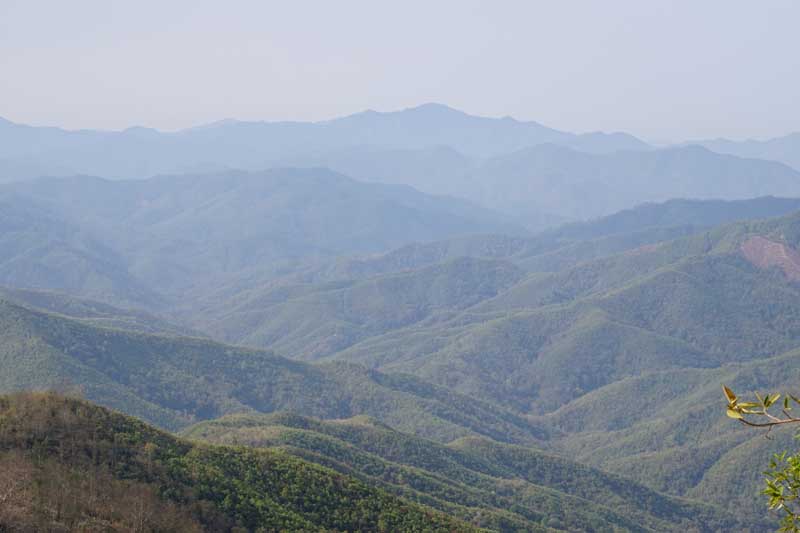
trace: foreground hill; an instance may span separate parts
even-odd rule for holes
[[[81,401],[54,396],[30,394],[0,397],[0,495],[0,529],[13,531],[96,530],[227,531],[241,530],[348,531],[472,531],[476,529],[463,522],[345,476],[278,451],[198,445],[182,441],[133,419]]]
[[[0,299],[0,388],[0,392],[62,388],[79,388],[90,400],[140,417],[167,429],[176,429],[196,421],[236,412],[265,412],[288,410],[324,418],[336,418],[367,414],[401,429],[445,441],[467,435],[482,435],[514,442],[531,442],[546,435],[521,417],[501,408],[457,394],[410,376],[381,374],[355,365],[340,363],[316,366],[291,361],[268,352],[234,347],[199,338],[149,334],[102,327],[81,320],[43,312]]]
[[[556,530],[585,531],[757,531],[756,525],[732,519],[719,509],[664,496],[637,484],[535,449],[505,445],[484,439],[464,438],[446,446],[398,432],[365,417],[328,422],[290,415],[279,414],[264,416],[237,415],[199,424],[186,430],[185,434],[191,438],[226,444],[235,443],[281,450],[332,468],[394,493],[426,504],[491,530],[510,531],[539,531],[543,525]]]

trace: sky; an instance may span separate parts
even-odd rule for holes
[[[652,141],[673,141],[723,136],[737,139],[779,136],[800,129],[800,0],[519,0],[287,1],[125,0],[0,0],[0,116],[16,122],[71,128],[121,129],[134,125],[173,130],[228,118],[244,120],[322,120],[369,109],[389,111],[437,101],[473,114],[532,120],[566,131],[626,131]]]

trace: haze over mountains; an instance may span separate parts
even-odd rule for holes
[[[599,133],[577,135],[555,130],[534,122],[520,122],[509,117],[498,119],[472,116],[440,104],[427,104],[401,111],[381,113],[370,111],[318,123],[288,122],[250,122],[227,120],[171,133],[138,127],[116,132],[93,130],[70,131],[52,127],[32,127],[0,119],[0,159],[9,170],[3,172],[5,179],[20,179],[12,173],[22,174],[28,161],[32,166],[26,176],[43,175],[41,170],[49,168],[47,175],[91,174],[113,178],[141,178],[158,174],[194,171],[204,168],[214,170],[224,167],[258,170],[288,157],[308,156],[357,147],[371,147],[414,150],[446,145],[470,157],[486,157],[508,153],[542,143],[553,142],[599,152],[648,148],[645,143],[624,134],[607,135]]]
[[[648,201],[662,201],[676,197],[738,199],[765,195],[800,196],[798,168],[792,136],[763,143],[703,142],[713,152],[691,145],[657,149],[625,133],[574,134],[551,129],[534,122],[478,117],[435,103],[399,111],[382,113],[371,111],[318,123],[225,121],[169,133],[135,127],[119,132],[93,131],[70,131],[0,122],[0,181],[16,181],[43,176],[89,175],[115,179],[145,178],[160,174],[221,172],[226,169],[255,170],[284,167],[326,167],[359,180],[411,185],[422,192],[457,197],[510,216],[533,231],[561,222],[605,215]]]
[[[431,104],[393,113],[368,112],[320,123],[253,123],[229,121],[172,133],[133,128],[122,132],[68,131],[0,123],[0,309],[0,394],[34,390],[66,391],[194,440],[249,446],[247,450],[189,443],[80,400],[25,395],[0,398],[0,458],[39,480],[30,442],[64,452],[47,464],[55,472],[77,472],[87,460],[74,444],[83,438],[56,420],[107,427],[108,435],[146,435],[124,451],[133,479],[102,453],[90,471],[115,491],[129,480],[153,506],[165,505],[202,530],[218,522],[246,528],[259,523],[387,530],[404,508],[411,523],[433,522],[457,531],[473,527],[501,531],[769,531],[774,522],[750,495],[759,492],[761,467],[745,472],[737,461],[751,453],[766,457],[790,439],[769,440],[725,420],[717,401],[722,381],[744,391],[792,387],[800,351],[800,177],[782,140],[751,147],[726,143],[655,148],[625,134],[569,134],[531,122],[476,117]],[[328,487],[323,494],[301,490],[301,471]],[[52,426],[28,425],[18,411],[46,418]],[[221,471],[248,479],[232,488]],[[265,463],[284,475],[262,478]],[[174,479],[169,463],[186,466]]]
[[[735,155],[741,157],[775,160],[786,164],[796,169],[800,168],[800,131],[783,136],[764,140],[731,141],[725,138],[696,141],[695,143],[706,147],[716,152]]]

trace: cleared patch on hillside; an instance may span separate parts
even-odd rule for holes
[[[746,240],[740,247],[742,253],[747,260],[757,267],[763,269],[775,267],[780,268],[789,279],[793,281],[800,281],[800,253],[784,244],[767,239],[761,236],[754,236]]]

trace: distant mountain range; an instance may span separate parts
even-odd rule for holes
[[[797,139],[795,135],[762,143],[711,142],[658,149],[624,133],[591,133],[578,135],[554,130],[533,122],[472,116],[439,104],[428,104],[402,111],[383,113],[369,111],[324,122],[242,122],[229,120],[170,133],[134,127],[120,132],[96,131],[68,131],[55,128],[38,128],[0,121],[0,182],[24,181],[44,175],[53,176],[93,175],[109,179],[144,178],[166,174],[198,175],[295,167],[313,169],[324,167],[361,181],[410,186],[424,193],[451,196],[502,213],[533,231],[567,222],[605,215],[646,202],[656,202],[676,198],[742,199],[765,195],[800,196],[800,170],[792,168]]]
[[[459,197],[517,218],[533,230],[563,222],[605,215],[646,202],[657,202],[677,198],[742,199],[765,195],[800,196],[800,172],[778,162],[722,155],[696,145],[654,150],[629,150],[596,154],[579,151],[564,145],[544,143],[514,152],[484,159],[469,158],[450,148],[443,147],[415,150],[354,149],[308,158],[289,158],[286,163],[297,166],[325,166],[360,180],[408,184],[424,192]]]
[[[578,135],[555,130],[534,122],[521,122],[508,117],[500,119],[472,116],[440,104],[426,104],[415,108],[385,113],[368,111],[324,122],[247,122],[228,120],[170,133],[139,127],[118,131],[81,130],[72,131],[51,127],[32,127],[0,119],[0,181],[14,181],[45,175],[55,176],[87,174],[116,178],[143,178],[159,174],[218,170],[228,168],[259,170],[270,167],[289,157],[310,156],[357,147],[403,150],[425,149],[438,146],[448,146],[469,156],[485,157],[508,153],[542,143],[557,143],[591,152],[602,152],[648,148],[647,144],[629,135],[597,133]]]
[[[780,137],[764,140],[733,141],[726,139],[713,139],[696,141],[692,143],[704,146],[716,152],[735,155],[741,157],[764,159],[779,161],[800,171],[800,131]]]

